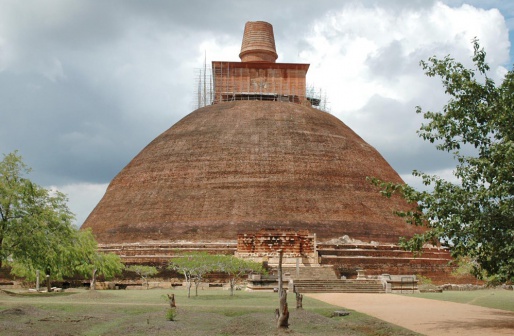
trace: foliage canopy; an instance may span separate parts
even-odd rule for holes
[[[436,144],[436,149],[454,154],[457,163],[454,172],[454,182],[414,170],[413,175],[421,177],[424,184],[431,187],[430,191],[418,191],[409,186],[388,183],[372,179],[373,184],[382,186],[382,193],[387,196],[397,192],[416,205],[414,211],[398,212],[412,224],[426,226],[428,231],[402,243],[412,249],[420,249],[424,242],[440,242],[450,247],[454,257],[469,257],[474,263],[474,274],[479,276],[485,273],[502,281],[514,278],[514,72],[509,70],[501,84],[497,85],[488,75],[489,67],[485,60],[486,54],[477,41],[473,40],[475,69],[469,69],[449,56],[440,59],[432,57],[420,64],[429,77],[440,77],[446,93],[451,98],[440,112],[424,111],[419,106],[416,113],[422,113],[427,122],[422,125],[418,133],[421,138]]]
[[[75,230],[72,224],[74,216],[67,207],[65,195],[57,191],[50,191],[37,185],[25,177],[30,171],[16,151],[5,156],[0,163],[0,268],[5,261],[10,261],[14,263],[14,269],[23,269],[30,270],[32,274],[38,269],[59,276],[73,274],[72,260],[73,256],[70,252],[76,241]]]
[[[119,257],[113,254],[102,254],[97,252],[97,243],[90,231],[78,231],[72,224],[74,216],[68,208],[66,196],[58,191],[48,190],[30,181],[26,176],[31,171],[23,162],[21,156],[16,152],[6,154],[0,164],[0,267],[7,261],[11,267],[11,272],[30,280],[35,279],[36,270],[42,271],[56,279],[73,275],[77,272],[83,275],[101,274],[109,278],[120,272],[123,266]]]
[[[149,288],[148,279],[150,277],[158,273],[158,269],[154,266],[142,265],[131,265],[124,268],[128,271],[133,272],[134,272],[139,276],[141,277],[144,282],[147,289]]]
[[[190,287],[194,281],[197,290],[199,284],[207,273],[214,272],[223,272],[229,276],[230,293],[233,295],[236,282],[249,272],[264,272],[262,265],[256,262],[240,259],[232,255],[214,255],[204,252],[186,252],[174,257],[171,261],[169,268],[176,270],[183,274],[188,285],[188,297],[190,297]]]

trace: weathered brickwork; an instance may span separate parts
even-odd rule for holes
[[[239,101],[208,106],[191,113],[155,139],[132,160],[111,182],[103,198],[85,222],[83,228],[91,227],[99,243],[130,243],[150,241],[166,241],[215,242],[236,241],[239,233],[254,232],[262,228],[305,230],[316,234],[320,242],[346,235],[359,240],[396,243],[399,236],[410,236],[423,230],[407,224],[392,212],[396,209],[407,209],[408,205],[401,198],[384,198],[366,179],[367,175],[398,183],[402,180],[379,153],[333,115],[299,104],[258,101]]]
[[[242,62],[265,62],[270,63],[275,62],[278,57],[275,44],[273,29],[272,25],[266,22],[260,21],[249,21],[245,25],[242,44],[239,56]]]
[[[366,275],[396,274],[407,274],[420,275],[428,278],[432,280],[434,284],[440,284],[449,282],[458,283],[467,283],[473,280],[471,277],[459,277],[451,274],[457,268],[448,250],[436,247],[423,249],[419,255],[412,252],[401,249],[396,245],[392,244],[379,245],[365,244],[345,244],[337,245],[325,244],[327,245],[319,244],[318,251],[322,264],[331,265],[338,271],[340,276],[344,276],[348,278],[355,278],[357,274],[357,269],[364,269]]]
[[[277,58],[272,26],[267,22],[248,22],[246,25],[240,54],[241,62],[228,62],[216,61],[212,62],[212,68],[214,92],[213,103],[216,104],[221,102],[241,100],[259,100],[286,101],[308,105],[310,104],[306,97],[306,75],[310,64],[274,63]]]
[[[275,265],[278,261],[278,250],[282,249],[284,253],[284,263],[294,267],[298,259],[302,267],[310,265],[333,265],[339,277],[356,278],[358,269],[364,269],[366,275],[399,274],[408,274],[419,275],[429,278],[436,284],[449,283],[469,283],[475,280],[471,277],[459,277],[451,275],[455,268],[448,250],[436,247],[423,249],[422,253],[418,255],[401,249],[395,244],[374,245],[370,244],[317,244],[315,234],[310,234],[307,230],[275,229],[264,229],[253,233],[239,234],[237,242],[221,243],[187,243],[159,242],[111,244],[99,244],[100,251],[115,253],[121,256],[124,263],[131,264],[167,265],[178,254],[190,251],[203,251],[213,254],[227,254]]]
[[[238,235],[237,253],[240,255],[271,256],[276,256],[281,249],[285,256],[293,257],[312,256],[316,253],[315,246],[315,236],[309,234],[308,230],[301,230],[297,231],[290,229],[285,229],[281,230],[277,229],[263,229],[255,233],[246,233]]]
[[[306,75],[310,64],[272,63],[228,62],[214,61],[212,64],[212,71],[214,78],[214,92],[213,103],[240,100],[259,100],[286,101],[310,105],[306,97]]]

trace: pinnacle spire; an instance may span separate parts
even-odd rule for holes
[[[276,50],[273,30],[273,26],[269,23],[261,21],[250,21],[245,24],[244,33],[241,50],[239,56],[242,62],[269,62],[274,63],[278,57]]]

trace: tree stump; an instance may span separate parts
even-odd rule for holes
[[[169,300],[170,308],[176,308],[175,297],[175,295],[173,294],[167,294]]]
[[[296,308],[298,309],[302,309],[303,307],[302,301],[303,299],[303,295],[298,292],[296,292]]]
[[[287,329],[289,325],[288,321],[289,317],[289,314],[287,300],[287,292],[283,290],[282,291],[280,299],[280,303],[278,311],[279,311],[277,322],[277,326],[278,328]]]

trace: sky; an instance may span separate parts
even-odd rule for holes
[[[195,75],[205,61],[238,61],[244,26],[246,21],[266,21],[273,24],[279,63],[310,63],[307,82],[325,92],[330,111],[378,150],[407,183],[420,187],[420,181],[413,178],[411,172],[415,169],[449,178],[455,163],[450,155],[436,151],[432,144],[423,142],[416,133],[424,119],[414,111],[417,105],[426,110],[440,111],[448,99],[438,79],[426,77],[418,63],[432,56],[443,57],[448,55],[471,67],[472,39],[477,37],[487,53],[487,61],[491,67],[489,76],[499,83],[512,66],[514,57],[510,42],[514,40],[514,1],[407,0],[315,1],[302,0],[262,1],[220,0],[152,0],[0,0],[0,153],[6,154],[17,150],[32,171],[28,178],[45,187],[58,189],[68,195],[70,208],[76,215],[76,223],[79,227],[100,200],[113,177],[153,139],[194,110]]]

